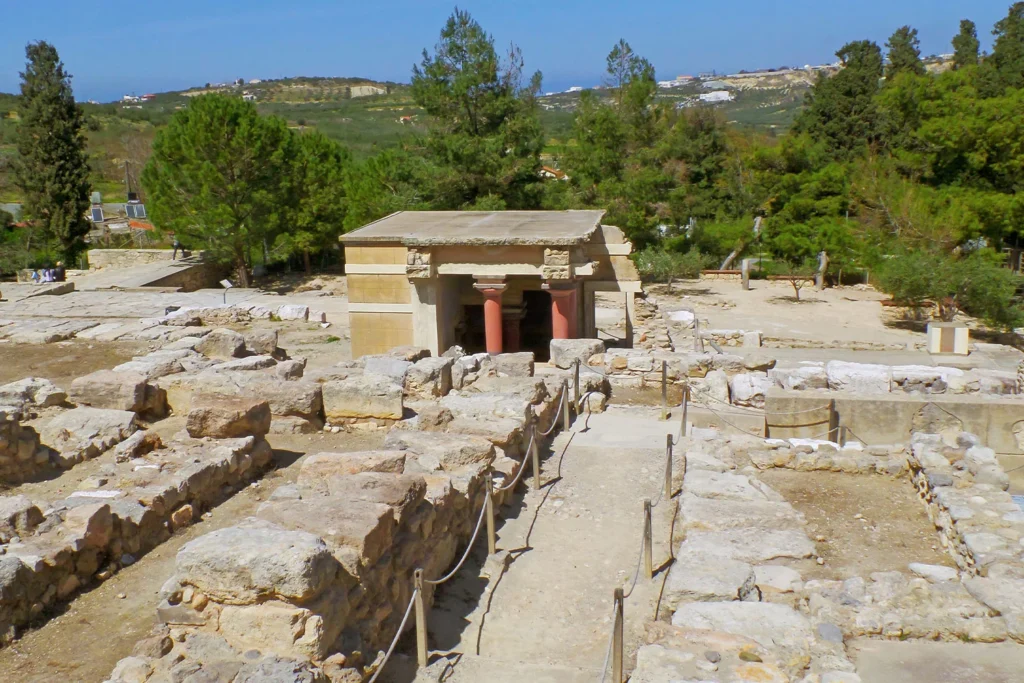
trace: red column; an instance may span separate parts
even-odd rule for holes
[[[505,287],[503,284],[476,284],[476,288],[484,295],[484,314],[486,345],[486,351],[490,354],[499,354],[503,352],[502,318],[502,309],[501,300],[503,291]]]
[[[552,338],[557,339],[571,339],[572,329],[571,325],[572,317],[573,290],[549,288],[552,301]]]

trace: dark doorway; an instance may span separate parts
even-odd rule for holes
[[[484,321],[483,304],[477,305],[463,305],[462,310],[462,316],[456,328],[456,343],[464,349],[469,354],[481,353],[486,351],[486,339]]]
[[[533,351],[536,362],[548,362],[550,354],[550,342],[552,337],[551,300],[550,296],[546,291],[528,290],[523,292],[523,300],[524,316],[520,322],[521,351]]]

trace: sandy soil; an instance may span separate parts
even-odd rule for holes
[[[805,574],[804,578],[843,579],[879,571],[907,571],[907,565],[912,562],[954,566],[950,557],[942,550],[935,530],[908,480],[868,475],[861,476],[842,473],[808,472],[777,469],[759,473],[758,477],[776,490],[807,518],[807,533],[812,539],[825,538],[817,543],[817,554],[825,560],[825,565],[812,569],[813,575]]]
[[[275,450],[274,464],[264,477],[203,516],[200,522],[185,529],[105,582],[79,595],[59,614],[0,651],[0,681],[42,683],[56,680],[93,683],[104,680],[118,660],[130,654],[135,643],[155,625],[156,596],[161,586],[173,574],[176,552],[188,541],[217,529],[229,526],[254,513],[259,505],[280,485],[295,481],[305,454],[326,451],[354,451],[381,447],[384,431],[351,434],[273,435],[269,439]],[[76,473],[77,467],[65,474]]]
[[[0,385],[32,376],[47,378],[64,389],[74,379],[97,370],[107,369],[149,352],[150,344],[143,342],[87,342],[83,340],[63,342],[45,345],[41,344],[0,344]]]

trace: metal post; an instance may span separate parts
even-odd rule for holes
[[[564,400],[562,403],[562,411],[563,431],[569,431],[571,424],[570,416],[569,395],[569,387],[568,380],[564,380],[562,389]]]
[[[612,666],[613,671],[612,678],[613,683],[624,683],[624,671],[623,667],[624,653],[624,639],[623,635],[624,623],[624,597],[622,588],[616,588],[614,591],[614,621],[613,625]]]
[[[428,664],[427,632],[425,598],[424,594],[423,569],[415,569],[414,574],[415,604],[416,635],[418,664],[419,668],[425,668]]]
[[[653,578],[653,544],[652,521],[652,512],[650,499],[644,499],[644,557],[646,577],[649,579]]]
[[[487,509],[485,514],[487,523],[488,552],[491,556],[496,553],[496,543],[495,522],[493,498],[493,485],[492,476],[489,472],[486,477],[485,486],[487,487],[485,505]]]
[[[661,420],[668,420],[668,408],[667,385],[667,361],[663,360],[661,370],[661,382],[662,404]]]
[[[538,491],[541,487],[540,468],[539,447],[537,441],[538,435],[536,418],[531,425],[533,436],[531,440],[531,454],[534,484],[534,488]]]
[[[666,434],[666,464],[664,488],[664,497],[669,500],[672,496],[673,486],[672,482],[673,470],[673,438],[671,434]]]
[[[580,403],[581,399],[580,372],[580,360],[576,358],[574,373],[574,402],[575,410],[578,414],[581,407]]]

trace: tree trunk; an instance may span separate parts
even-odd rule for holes
[[[746,245],[742,240],[731,253],[725,259],[720,266],[719,270],[727,270],[738,255],[742,252]]]
[[[244,288],[249,288],[251,283],[250,282],[249,271],[244,258],[240,258],[236,260],[236,271],[238,279],[238,286]]]
[[[798,303],[800,300],[800,294],[799,296],[800,287],[798,281],[795,280],[791,280],[791,285],[794,287],[795,297]]]
[[[312,269],[311,264],[310,253],[308,249],[303,249],[303,255],[305,271],[306,275],[308,276],[312,275]]]

